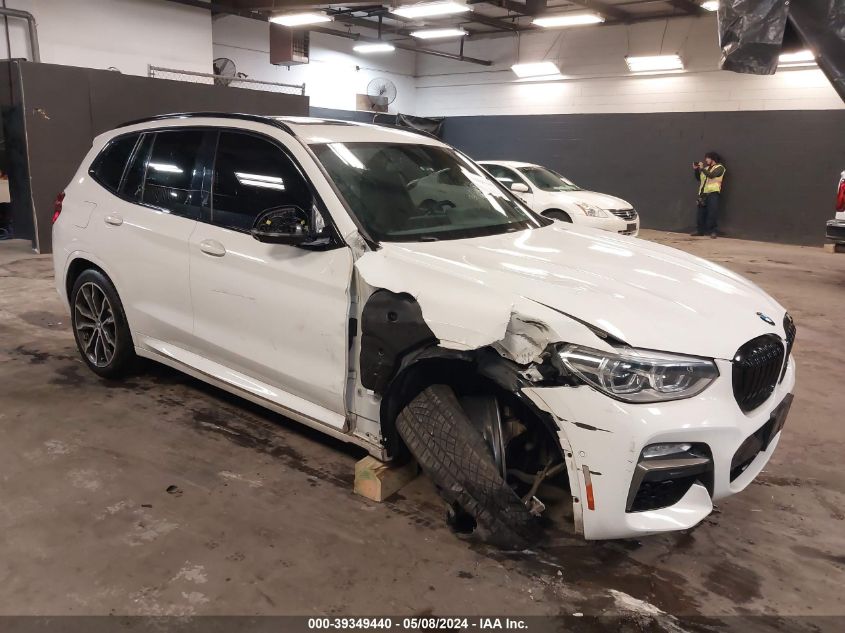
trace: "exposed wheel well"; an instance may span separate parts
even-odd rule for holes
[[[572,223],[572,219],[571,215],[567,212],[561,209],[552,208],[554,209],[549,209],[542,211],[542,216],[547,217],[565,222]]]
[[[86,270],[93,269],[99,271],[108,278],[108,276],[103,269],[87,259],[82,258],[78,258],[73,260],[68,268],[65,281],[66,295],[70,303],[71,299],[71,294],[75,283],[78,277]]]
[[[507,407],[528,426],[542,427],[550,442],[559,448],[555,430],[557,424],[547,415],[537,410],[511,385],[505,384],[501,378],[507,372],[491,372],[486,375],[479,368],[489,362],[488,356],[499,357],[496,352],[489,350],[489,355],[476,356],[472,353],[461,352],[419,359],[403,368],[391,382],[382,398],[381,409],[381,426],[387,452],[394,457],[403,457],[407,455],[406,450],[396,432],[395,421],[401,410],[426,388],[437,383],[451,386],[458,396],[473,394],[491,394],[496,396],[502,406]]]
[[[401,411],[430,385],[444,384],[452,388],[459,400],[468,395],[495,395],[500,408],[505,460],[507,467],[506,481],[523,500],[535,494],[551,502],[545,516],[565,519],[567,523],[574,519],[575,503],[571,490],[577,490],[577,483],[570,480],[557,423],[551,415],[538,409],[521,391],[525,383],[512,373],[511,367],[492,349],[482,349],[469,352],[454,352],[436,347],[427,351],[435,356],[418,358],[405,365],[391,382],[382,399],[381,420],[385,446],[389,455],[400,462],[410,457],[411,453],[397,431],[396,421]]]

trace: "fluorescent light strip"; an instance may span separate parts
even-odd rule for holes
[[[789,53],[782,53],[779,57],[779,67],[812,66],[816,64],[815,60],[815,56],[811,50],[806,49]]]
[[[672,55],[644,56],[629,56],[625,57],[626,64],[631,72],[647,72],[660,71],[681,70],[684,68],[682,60],[676,53]]]
[[[353,46],[353,50],[357,52],[366,54],[371,53],[393,52],[396,47],[388,43],[364,43]]]
[[[294,13],[271,16],[270,21],[271,22],[285,26],[292,27],[307,25],[332,21],[333,18],[324,14],[309,12],[303,13]]]
[[[442,29],[429,29],[410,32],[410,36],[421,39],[433,39],[455,37],[464,37],[467,33],[465,30],[457,28],[446,28]]]
[[[273,176],[240,172],[234,172],[239,184],[245,186],[249,186],[261,188],[266,188],[280,190],[285,190],[284,182],[282,178]]]
[[[572,13],[559,15],[543,16],[534,19],[532,23],[537,26],[549,28],[596,24],[604,22],[604,17],[593,13]]]
[[[520,64],[516,64],[511,67],[512,71],[520,78],[555,76],[560,75],[559,69],[556,64],[550,61],[531,63]]]
[[[398,16],[412,19],[416,18],[437,16],[455,14],[469,11],[472,9],[465,4],[446,0],[448,1],[428,2],[401,6],[396,8],[390,9],[390,12]]]
[[[708,0],[701,3],[701,8],[707,11],[714,12],[718,11],[719,5],[719,0]]]

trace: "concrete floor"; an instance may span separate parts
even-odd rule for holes
[[[64,309],[53,290],[51,259],[32,255],[24,242],[0,242],[0,597],[2,614],[522,614],[640,614],[669,629],[698,615],[718,616],[723,624],[737,621],[729,615],[766,614],[785,616],[845,615],[845,399],[843,395],[845,256],[824,253],[821,249],[643,231],[643,236],[713,259],[751,278],[787,305],[798,323],[796,400],[777,453],[765,472],[743,493],[719,504],[717,511],[694,530],[637,541],[586,543],[561,534],[535,553],[505,554],[454,536],[443,524],[443,511],[429,483],[420,477],[385,504],[372,503],[351,494],[353,466],[362,453],[158,365],[124,383],[99,381],[79,360]],[[788,628],[817,627],[831,621],[797,619]],[[784,620],[765,621],[777,629]]]

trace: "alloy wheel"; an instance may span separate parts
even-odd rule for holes
[[[81,287],[76,296],[74,307],[74,324],[83,352],[91,363],[97,367],[107,367],[113,359],[116,351],[117,336],[115,319],[112,307],[103,289],[92,282],[86,282]]]

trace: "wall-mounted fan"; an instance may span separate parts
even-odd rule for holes
[[[213,59],[213,69],[215,77],[214,81],[215,85],[228,86],[233,81],[239,78],[247,78],[246,74],[237,72],[236,66],[233,60],[223,57]]]
[[[397,94],[397,90],[395,84],[390,80],[386,78],[374,78],[368,83],[366,93],[371,105],[371,110],[382,112],[386,112],[389,105],[395,101]]]

